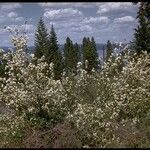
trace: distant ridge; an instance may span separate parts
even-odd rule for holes
[[[96,44],[99,56],[103,56],[103,48],[104,50],[106,48],[106,44],[100,43],[98,43]],[[5,53],[6,51],[6,53],[10,51],[10,49],[13,49],[15,52],[15,48],[14,47],[10,47],[4,46],[5,47],[0,47],[0,48],[4,50]],[[27,52],[30,53],[34,53],[34,48],[36,47],[32,46],[28,46],[30,47],[27,47]],[[60,44],[59,47],[62,52],[64,48],[64,45]],[[81,47],[81,44],[78,45]]]

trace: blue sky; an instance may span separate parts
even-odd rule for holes
[[[13,27],[15,26],[20,29],[25,28],[29,39],[27,44],[30,46],[34,45],[34,36],[39,18],[43,17],[48,30],[49,31],[51,25],[53,24],[57,35],[59,44],[64,44],[66,37],[68,36],[75,42],[81,43],[84,36],[90,36],[88,37],[94,36],[96,43],[105,43],[109,40],[117,42],[120,42],[125,40],[130,41],[133,37],[134,29],[137,25],[137,21],[136,19],[138,8],[138,4],[134,5],[129,2],[116,2],[84,3],[71,3],[66,3],[0,3],[0,46],[11,46],[10,35],[4,28],[4,26],[8,26]],[[25,27],[24,22],[27,18],[28,22]]]

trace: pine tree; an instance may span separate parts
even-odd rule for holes
[[[148,18],[150,22],[150,2],[145,2],[144,5],[145,3],[145,8],[147,20]]]
[[[87,40],[87,38],[85,36],[82,41],[82,59],[84,67],[85,69],[85,64],[86,54]]]
[[[45,57],[48,64],[53,63],[54,65],[54,77],[57,81],[57,79],[61,79],[61,75],[63,68],[62,55],[59,49],[57,38],[57,36],[54,29],[53,25],[52,24],[49,38],[48,48],[46,52],[45,53]]]
[[[97,50],[96,43],[94,39],[94,37],[92,37],[91,40],[92,48],[93,48],[94,62],[94,67],[96,70],[99,69],[99,64],[100,66],[99,62],[100,63],[98,59],[98,55]]]
[[[37,30],[35,34],[35,57],[40,58],[44,55],[45,52],[48,48],[48,35],[47,30],[45,26],[44,22],[42,18],[41,17],[38,23]]]
[[[137,17],[138,21],[138,25],[136,30],[135,28],[134,41],[135,43],[133,44],[135,45],[134,48],[138,55],[139,53],[140,55],[141,51],[148,51],[146,52],[150,53],[150,3],[148,2],[141,2],[140,5]]]
[[[84,37],[83,39],[82,46],[83,56],[83,60],[84,68],[89,72],[94,68],[96,71],[98,68],[98,56],[96,46],[96,44],[93,37],[90,42],[90,38],[89,37],[87,38]]]
[[[5,77],[5,66],[6,64],[3,58],[3,51],[4,50],[0,49],[0,77]]]
[[[113,50],[111,42],[109,40],[107,41],[106,52],[106,62],[107,62],[113,52]]]
[[[76,63],[77,63],[81,61],[81,54],[79,45],[76,43],[74,45],[75,57],[76,61],[75,59]]]
[[[66,38],[66,43],[64,45],[64,61],[65,69],[67,73],[76,73],[76,69],[78,60],[77,56],[78,58],[78,53],[75,48],[72,41],[71,41],[69,37]]]

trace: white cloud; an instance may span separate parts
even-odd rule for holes
[[[38,3],[39,6],[43,8],[51,7],[55,7],[64,6],[71,4],[72,3],[49,3],[51,2],[45,3],[46,2],[42,3]]]
[[[18,15],[19,14],[15,11],[4,11],[0,9],[0,23],[2,23],[6,22],[4,23],[8,22],[6,23],[11,22],[20,22],[24,20],[24,18]],[[14,6],[13,8],[15,8]]]
[[[0,5],[0,23],[16,22],[20,22],[24,20],[24,18],[18,15],[18,14],[15,9],[17,8],[21,8],[21,5],[18,3],[11,3],[13,4],[9,3],[10,4],[6,3],[4,3]]]
[[[38,3],[39,6],[43,8],[46,8],[50,7],[48,8],[57,7],[65,7],[63,6],[68,7],[66,6],[70,7],[85,8],[92,8],[99,5],[101,3],[95,3],[97,2],[91,3],[93,2],[89,3],[88,2],[78,3],[63,3],[65,2],[61,3],[53,3],[47,2],[49,3]]]
[[[114,21],[114,23],[118,23],[131,22],[136,21],[134,20],[136,19],[131,16],[126,16],[119,18],[115,18]]]
[[[6,18],[5,16],[5,21],[11,21],[16,22],[20,22],[24,20],[24,18],[19,16],[18,15],[16,12],[12,11],[8,13],[7,16]],[[7,19],[7,17],[8,17],[8,18]]]
[[[92,32],[92,27],[89,25],[85,25],[83,26],[82,26],[79,28],[81,32]]]
[[[62,9],[63,8],[59,9],[50,9],[43,14],[45,15],[43,15],[45,19],[47,27],[49,28],[51,24],[53,24],[56,30],[61,32],[62,34],[62,31],[64,35],[64,33],[73,34],[70,32],[74,31],[73,32],[77,31],[77,32],[81,31],[80,32],[84,30],[82,26],[83,26],[83,25],[82,21],[84,20],[84,16],[81,11],[77,10],[79,9],[68,8]],[[88,26],[84,27],[87,29],[88,27],[91,31],[91,29],[88,24]],[[84,26],[86,25],[85,23]]]
[[[132,29],[135,25],[136,20],[135,18],[137,11],[138,6],[131,3],[88,3],[43,3],[35,4],[39,10],[42,8],[44,21],[49,31],[51,24],[53,24],[58,38],[59,43],[65,42],[66,37],[69,36],[73,41],[82,42],[83,36],[93,36],[97,42],[104,42],[108,40],[108,39],[113,40],[113,36],[117,36],[115,40],[119,39],[122,40],[124,36],[130,40],[133,32]],[[25,19],[15,8],[21,8],[21,5],[10,6],[9,4],[0,4],[0,22],[1,24],[5,23],[7,25],[16,24],[18,29],[25,29],[29,38],[29,44],[34,43],[34,32],[36,28],[33,23],[37,24],[36,20],[31,21],[33,22],[28,22],[26,26],[22,24]],[[3,40],[7,37],[9,33],[5,37],[6,32],[0,29],[0,35]],[[41,11],[40,11],[32,17],[37,17],[39,18]],[[23,9],[26,9],[27,6],[22,5]],[[17,3],[11,3],[12,5]],[[1,41],[2,45],[4,43]],[[86,9],[83,8],[90,8]],[[25,14],[28,15],[30,14]],[[27,16],[30,17],[32,16]]]
[[[61,20],[65,18],[65,19],[73,17],[77,17],[75,18],[80,17],[83,15],[82,12],[77,9],[70,8],[66,8],[64,9],[51,9],[46,11],[43,16],[46,18],[52,19],[56,20],[61,19]]]
[[[92,8],[100,4],[100,3],[93,2],[87,3],[89,2],[84,2],[82,3],[76,3],[72,4],[75,6],[73,7],[78,7],[81,8],[79,7],[84,8]]]
[[[6,15],[10,18],[15,18],[19,15],[17,13],[12,11],[13,12],[10,12]]]
[[[0,29],[0,35],[7,34],[9,32],[5,30],[7,29],[1,28]]]
[[[134,5],[130,2],[112,2],[110,3],[104,3],[100,5],[98,10],[97,13],[100,14],[106,13],[109,12],[121,10],[121,11],[128,10],[132,9],[132,7],[138,7]]]
[[[1,10],[4,11],[10,11],[14,10],[18,8],[21,8],[22,7],[20,3],[2,3],[1,6]]]
[[[26,36],[33,37],[35,36],[35,33],[33,32],[31,32],[26,34],[28,35]]]
[[[72,35],[72,33],[78,33],[79,34],[85,32],[85,33],[89,33],[93,32],[93,29],[91,25],[85,25],[83,26],[82,24],[78,24],[78,26],[74,26],[69,29],[69,31]],[[67,27],[65,30],[67,30],[68,31]]]
[[[21,25],[21,29],[26,31],[29,32],[34,32],[35,28],[36,27],[32,24],[27,24],[25,25]]]
[[[24,18],[22,17],[16,17],[15,20],[15,22],[20,22],[24,20]]]
[[[75,27],[79,27],[80,23],[77,21],[78,22],[74,21],[70,22],[66,22],[66,19],[65,21],[53,22],[48,23],[47,27],[50,28],[51,25],[53,24],[56,29],[58,29],[62,30],[66,28],[67,30]]]
[[[10,24],[12,25],[6,26],[6,29],[3,29],[3,32],[8,32],[8,28],[14,31],[14,29],[16,29],[17,28],[21,34],[24,30],[24,32],[33,33],[35,29],[35,26],[32,24],[20,25],[14,24]],[[1,28],[1,30],[2,30],[2,29]]]
[[[106,16],[101,16],[99,17],[93,17],[85,18],[83,21],[83,23],[108,23],[109,22],[109,18]]]

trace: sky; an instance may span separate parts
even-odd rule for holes
[[[22,30],[26,31],[28,38],[28,46],[34,46],[35,34],[40,17],[42,16],[49,33],[52,24],[53,24],[55,31],[57,35],[59,45],[60,44],[65,44],[66,37],[70,37],[73,42],[81,43],[84,36],[89,37],[94,37],[96,43],[105,43],[109,40],[115,42],[131,41],[133,38],[134,30],[137,26],[137,19],[136,19],[138,8],[138,4],[136,5],[130,2],[95,2],[73,3],[67,2],[69,3],[53,3],[47,2],[49,3],[0,3],[0,46],[11,46],[10,33],[4,29],[4,26],[15,27]],[[27,24],[25,25],[24,23],[27,19]]]

